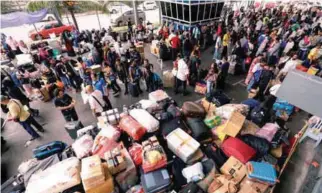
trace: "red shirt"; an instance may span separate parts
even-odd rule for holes
[[[173,37],[170,41],[173,49],[174,48],[176,49],[180,47],[180,40],[178,36]]]

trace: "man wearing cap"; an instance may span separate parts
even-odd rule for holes
[[[44,130],[42,126],[37,122],[27,110],[25,110],[23,106],[19,100],[14,99],[10,99],[6,96],[2,95],[0,95],[0,101],[2,105],[6,105],[8,109],[7,120],[8,121],[12,121],[19,122],[23,127],[32,137],[29,141],[35,140],[36,139],[40,137],[40,136],[34,129],[31,125],[34,125],[37,129],[38,131],[43,132],[44,132]]]

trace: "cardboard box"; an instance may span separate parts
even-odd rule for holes
[[[120,172],[126,169],[126,162],[124,156],[121,152],[119,148],[117,147],[112,150],[105,153],[104,155],[105,159],[107,162],[107,166],[109,171],[112,175]]]
[[[245,177],[247,173],[247,169],[245,165],[237,159],[234,157],[232,155],[220,169],[221,173],[224,174],[233,176],[233,177],[236,181],[238,183]]]
[[[206,98],[203,98],[201,101],[201,103],[207,113],[207,117],[210,116],[214,116],[214,112],[216,108],[215,104],[211,103],[206,100]]]
[[[270,185],[257,182],[251,181],[249,179],[245,178],[240,184],[240,191],[239,189],[238,193],[262,193],[266,192],[266,190],[270,187],[268,186]]]
[[[82,165],[81,176],[83,184],[85,190],[90,189],[100,184],[104,183],[105,179],[105,176],[101,161],[100,157],[97,155],[96,155],[82,159]]]
[[[182,129],[178,128],[170,133],[166,138],[169,149],[179,157],[180,157],[186,164],[188,160],[192,158],[199,148],[200,147],[200,143],[199,143],[184,131]]]
[[[226,122],[224,127],[222,131],[222,133],[223,133],[232,137],[236,137],[238,133],[239,133],[243,126],[244,122],[246,118],[241,113],[234,111],[231,116],[229,120]]]
[[[101,184],[94,187],[90,189],[86,190],[86,193],[112,193],[114,190],[114,186],[113,179],[110,173],[109,172],[108,167],[106,163],[103,163],[102,166],[104,171],[105,177],[106,180]]]

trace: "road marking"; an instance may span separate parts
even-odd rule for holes
[[[243,82],[245,80],[243,79],[237,82],[232,84],[234,86],[235,86]]]

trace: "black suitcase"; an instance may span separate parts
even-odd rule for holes
[[[139,96],[139,92],[138,85],[135,83],[129,83],[129,93],[130,93],[132,97],[138,97]]]
[[[187,123],[192,132],[192,137],[194,138],[198,141],[200,141],[208,139],[211,135],[210,136],[210,131],[208,127],[204,122],[202,118],[187,118]]]
[[[22,175],[20,176],[14,176],[12,177],[2,184],[1,185],[1,193],[21,193],[25,191],[24,180]]]

